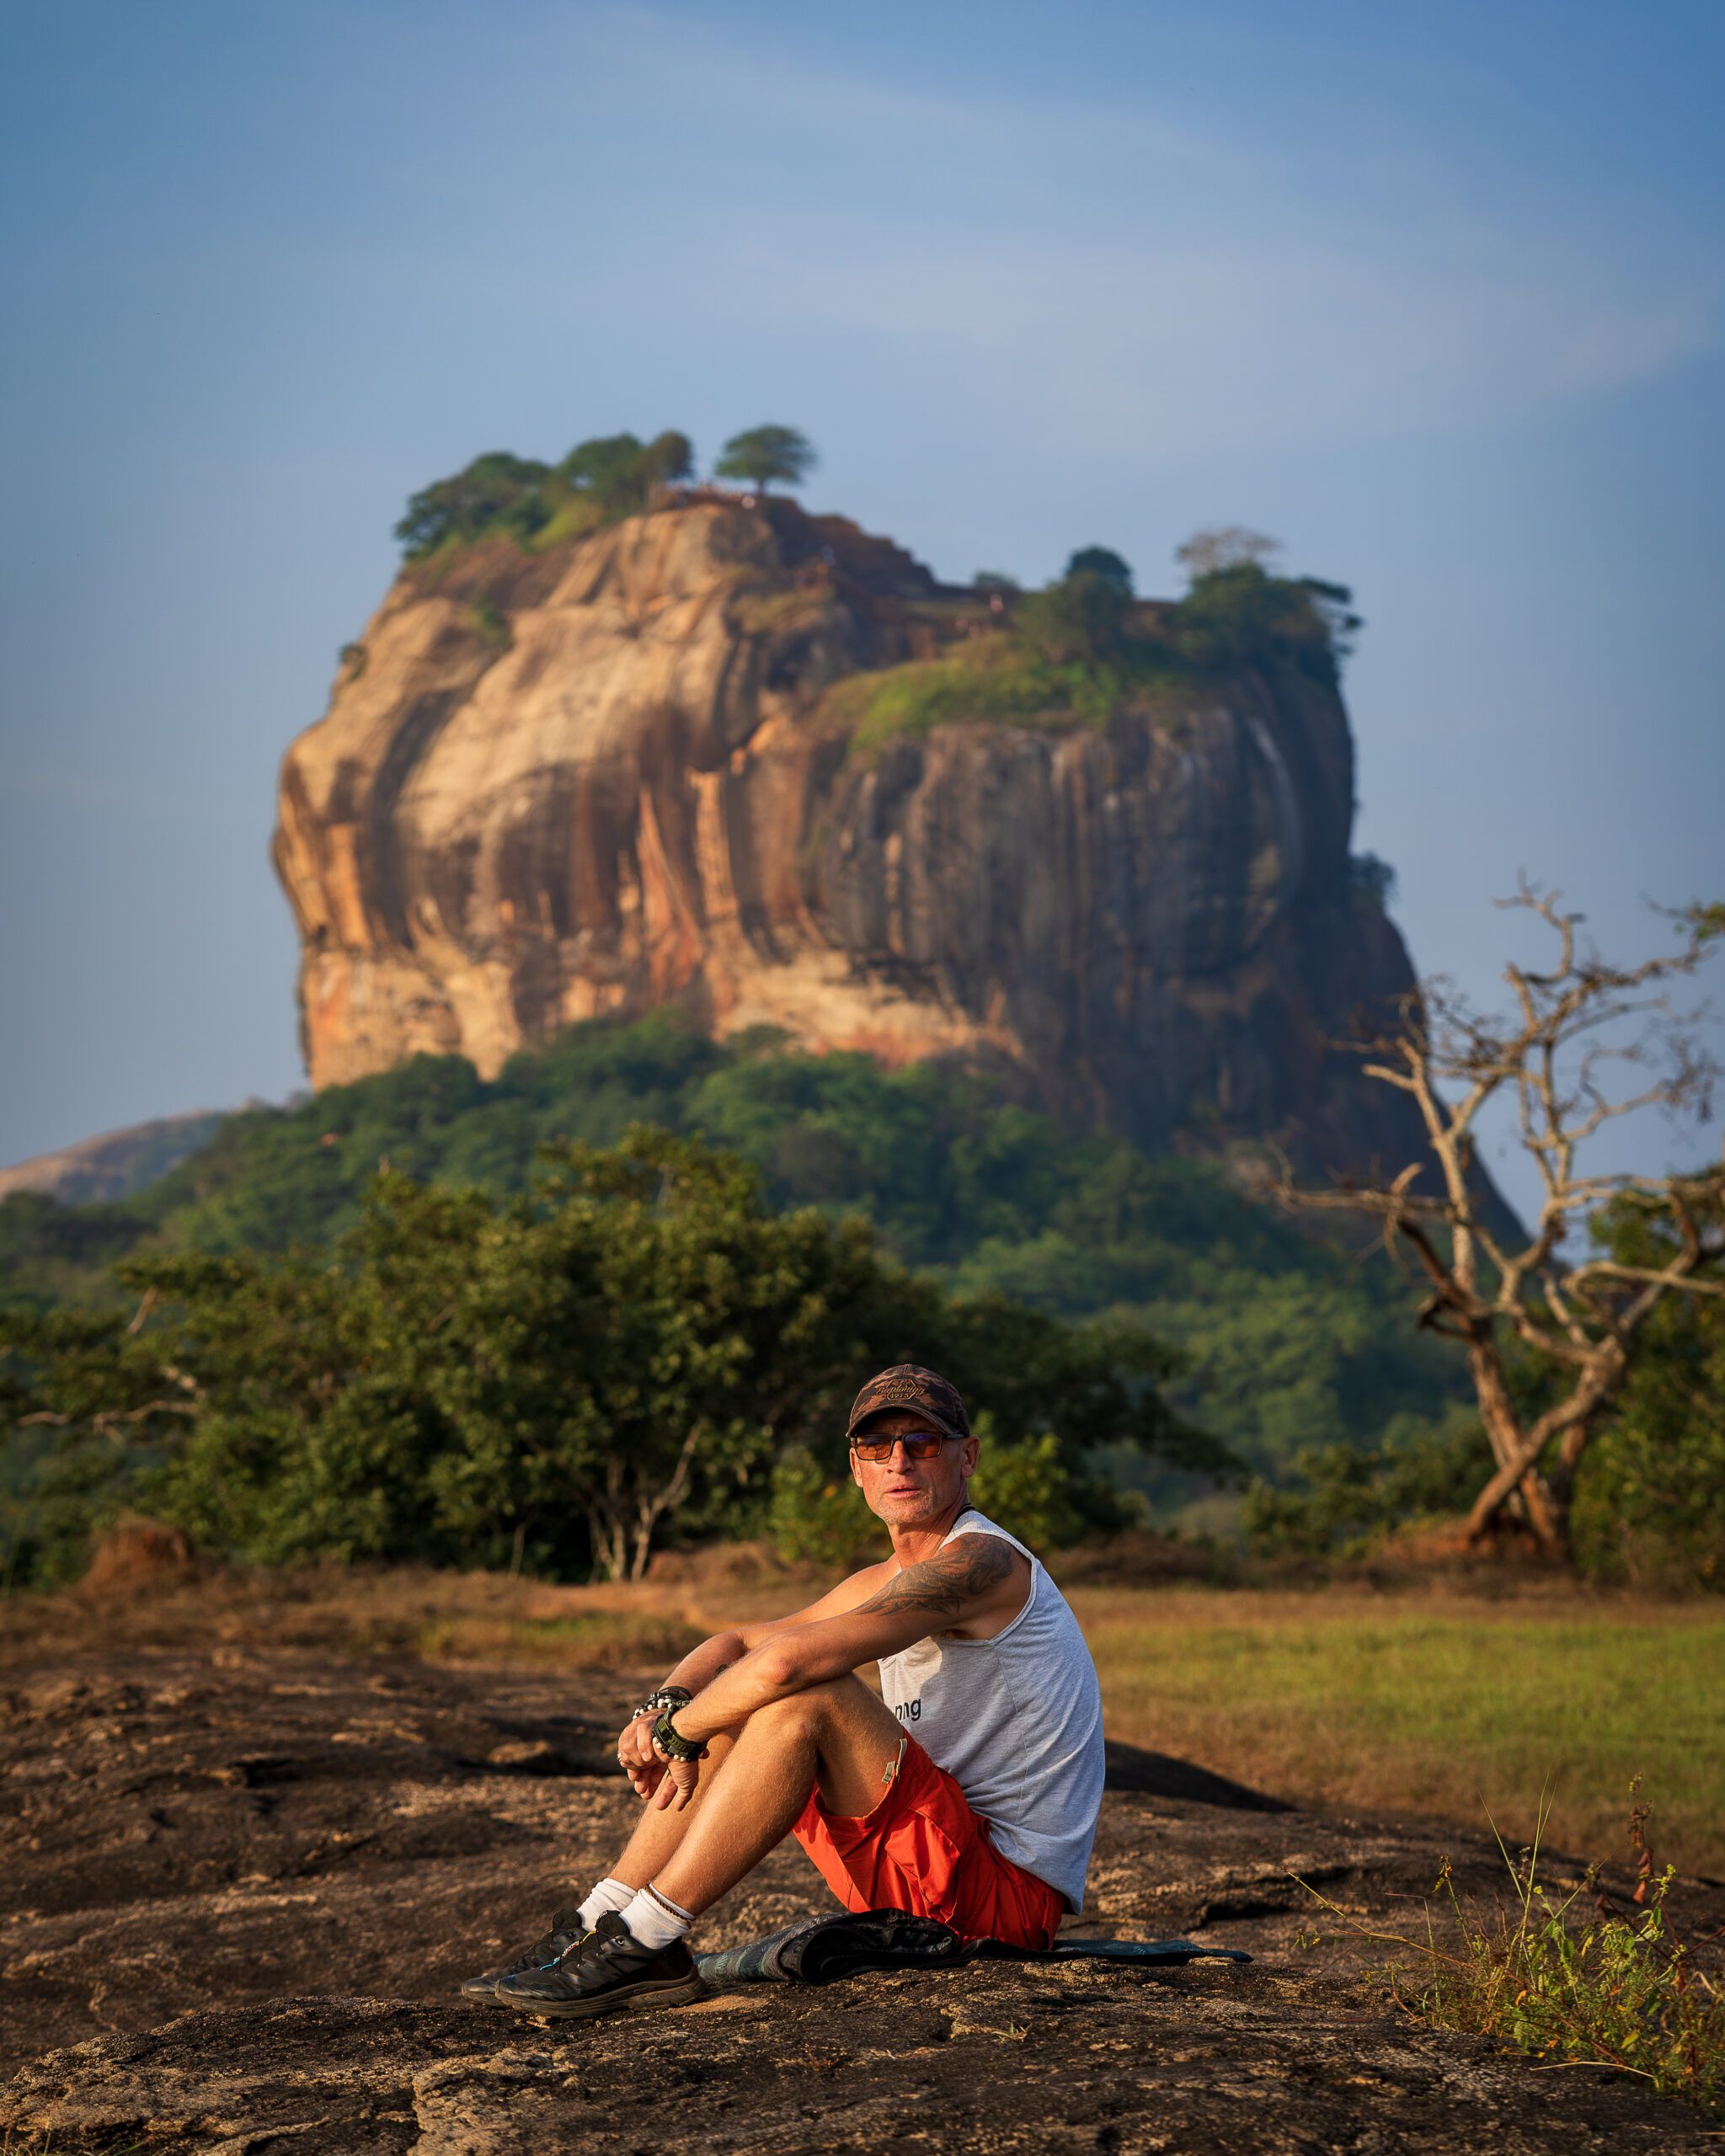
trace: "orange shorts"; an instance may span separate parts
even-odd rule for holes
[[[1065,1908],[1058,1892],[995,1850],[986,1823],[974,1814],[956,1779],[937,1765],[914,1738],[905,1737],[895,1778],[868,1816],[855,1818],[830,1813],[814,1790],[793,1832],[836,1894],[852,1912],[890,1908],[946,1922],[966,1940],[991,1938],[1037,1951],[1051,1944]]]

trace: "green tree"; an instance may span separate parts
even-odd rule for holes
[[[1102,546],[1091,546],[1076,551],[1068,560],[1064,575],[1068,580],[1080,575],[1092,575],[1116,586],[1129,597],[1132,594],[1134,580],[1130,567],[1119,553]]]
[[[270,1562],[309,1553],[489,1564],[526,1552],[542,1568],[638,1577],[666,1527],[711,1534],[759,1509],[773,1462],[791,1446],[841,1457],[843,1414],[862,1372],[908,1358],[932,1362],[991,1410],[1007,1444],[1055,1429],[1075,1487],[1085,1485],[1084,1455],[1101,1443],[1146,1446],[1172,1460],[1226,1472],[1226,1455],[1169,1412],[1157,1387],[1174,1358],[1136,1328],[1062,1324],[991,1296],[962,1303],[883,1257],[863,1220],[769,1211],[747,1165],[689,1140],[637,1128],[614,1150],[564,1146],[530,1193],[502,1200],[382,1173],[334,1259],[248,1252],[133,1258],[121,1273],[142,1305],[134,1318],[18,1313],[0,1321],[13,1427],[57,1431],[59,1488],[75,1470],[86,1519],[130,1500],[183,1525],[203,1545]]]
[[[1725,1266],[1716,1262],[1701,1277],[1715,1293],[1665,1299],[1648,1319],[1622,1395],[1579,1465],[1573,1498],[1572,1529],[1577,1561],[1592,1577],[1644,1587],[1703,1588],[1725,1592]],[[1651,1268],[1668,1264],[1677,1251],[1671,1230],[1642,1211],[1621,1205],[1609,1209],[1594,1226],[1595,1247],[1615,1263]]]
[[[591,496],[608,520],[636,514],[647,508],[659,490],[688,478],[692,470],[692,448],[687,436],[674,430],[663,433],[644,446],[632,432],[585,440],[570,451],[558,467],[558,475],[571,489]]]
[[[546,522],[551,512],[543,491],[552,472],[545,464],[497,451],[478,456],[459,473],[430,486],[412,496],[394,531],[409,558],[424,558],[446,543],[469,542],[500,526],[527,536]]]
[[[1234,672],[1245,666],[1287,662],[1327,686],[1333,686],[1361,621],[1351,610],[1351,595],[1346,587],[1310,579],[1291,580],[1271,576],[1257,560],[1231,563],[1197,575],[1172,617],[1174,648],[1190,664],[1207,672]]]
[[[1302,1449],[1295,1463],[1300,1481],[1292,1488],[1257,1481],[1247,1492],[1242,1518],[1248,1540],[1265,1555],[1313,1558],[1364,1556],[1398,1529],[1451,1516],[1464,1505],[1490,1460],[1489,1447],[1477,1417],[1459,1405],[1435,1423],[1413,1415],[1398,1416],[1386,1426],[1378,1444],[1365,1449],[1334,1442]]]
[[[638,437],[627,431],[608,437],[590,438],[574,446],[557,467],[558,476],[572,487],[591,492],[606,501],[635,488],[644,446]]]
[[[1018,605],[1012,628],[1020,643],[1054,665],[1084,662],[1093,665],[1117,662],[1123,655],[1130,592],[1116,578],[1083,568],[1028,595]]]
[[[765,424],[740,433],[728,440],[714,468],[717,478],[744,480],[765,493],[773,480],[794,487],[819,462],[814,447],[799,430],[782,425]]]
[[[1098,1492],[1073,1462],[1071,1449],[1052,1432],[1007,1441],[998,1436],[992,1412],[982,1411],[975,1425],[982,1443],[978,1471],[969,1485],[969,1501],[1012,1534],[1042,1550],[1067,1546],[1095,1523]],[[884,1529],[867,1508],[842,1457],[823,1463],[807,1445],[788,1448],[773,1467],[766,1519],[767,1536],[782,1556],[835,1572],[879,1559],[884,1554]]]
[[[1044,1550],[1065,1547],[1076,1541],[1092,1521],[1088,1494],[1073,1471],[1070,1454],[1052,1431],[1007,1444],[994,1438],[989,1417],[979,1417],[978,1427],[984,1441],[977,1472],[969,1488],[969,1502],[1022,1540]]]
[[[687,483],[694,475],[693,446],[688,436],[674,430],[663,432],[647,445],[642,453],[642,472],[649,490]]]

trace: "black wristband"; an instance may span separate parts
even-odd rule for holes
[[[686,1762],[697,1760],[706,1756],[705,1743],[691,1742],[675,1729],[673,1717],[676,1709],[668,1707],[660,1712],[652,1731],[653,1742],[672,1761]]]

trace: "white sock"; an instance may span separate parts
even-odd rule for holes
[[[579,1906],[578,1913],[583,1930],[592,1931],[603,1913],[624,1911],[634,1897],[637,1890],[611,1877],[606,1877],[600,1881]]]
[[[685,1936],[695,1921],[692,1915],[649,1886],[637,1892],[622,1913],[625,1924],[638,1944],[651,1950],[663,1949]]]

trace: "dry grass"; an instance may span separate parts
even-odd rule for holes
[[[1637,1773],[1655,1806],[1661,1849],[1685,1870],[1725,1876],[1725,1613],[1717,1605],[1603,1599],[1553,1585],[1524,1593],[1330,1588],[1302,1593],[1181,1588],[1076,1588],[1072,1595],[1101,1672],[1111,1736],[1187,1758],[1290,1798],[1348,1811],[1445,1817],[1473,1832],[1482,1798],[1510,1838],[1530,1835],[1538,1791],[1549,1780],[1555,1791],[1550,1833],[1556,1844],[1591,1856],[1619,1856],[1626,1788]],[[0,1600],[0,1660],[18,1663],[44,1655],[262,1646],[543,1668],[594,1664],[658,1672],[703,1633],[740,1619],[785,1614],[823,1584],[767,1568],[737,1573],[716,1564],[639,1587],[558,1588],[494,1575],[311,1566],[276,1573],[226,1572]]]
[[[23,1663],[43,1655],[173,1652],[198,1646],[313,1650],[360,1657],[399,1656],[440,1662],[655,1668],[677,1657],[713,1627],[686,1595],[655,1588],[558,1588],[496,1574],[439,1572],[420,1568],[347,1568],[330,1564],[270,1572],[216,1570],[157,1582],[137,1581],[110,1588],[88,1583],[55,1595],[13,1595],[0,1599],[0,1662]]]

